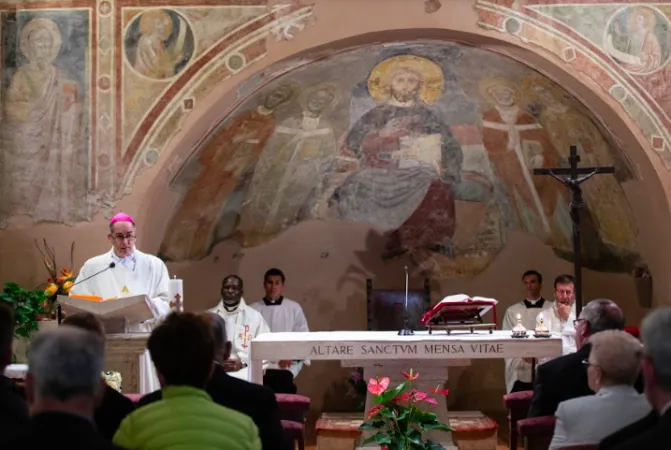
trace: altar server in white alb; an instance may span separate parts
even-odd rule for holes
[[[222,281],[221,294],[221,300],[217,306],[209,310],[225,319],[227,334],[232,340],[230,359],[224,362],[223,368],[230,375],[243,380],[248,380],[248,373],[250,342],[257,336],[264,333],[269,333],[270,329],[259,312],[247,305],[243,298],[243,280],[236,275],[229,275]],[[267,369],[267,362],[262,366]]]
[[[551,307],[553,303],[548,301],[541,296],[542,280],[542,275],[538,272],[534,270],[530,270],[523,273],[522,280],[526,295],[524,300],[514,304],[507,309],[504,316],[501,329],[506,330],[511,330],[516,325],[518,316],[520,317],[522,325],[532,332],[536,325],[536,319],[539,313]],[[531,359],[515,358],[505,358],[505,379],[507,392],[515,392],[528,390],[532,389]]]
[[[283,272],[275,267],[267,271],[264,276],[264,283],[265,297],[260,301],[250,306],[260,312],[272,332],[308,332],[309,330],[306,318],[302,309],[298,303],[283,296],[286,277]],[[294,380],[302,368],[304,362],[309,365],[311,361],[289,360],[283,360],[270,364],[264,375],[264,384],[276,393],[296,394],[297,390]]]
[[[142,323],[129,323],[126,332],[151,332],[156,322],[171,311],[169,304],[169,275],[166,265],[158,258],[135,249],[136,235],[136,228],[134,220],[128,214],[120,213],[111,218],[108,237],[113,246],[109,252],[87,260],[81,269],[69,294],[74,295],[84,295],[97,296],[104,299],[125,297],[137,295],[146,295],[150,300],[156,318]],[[148,351],[140,357],[140,393],[152,392],[161,388]]]
[[[540,319],[543,318],[543,322],[545,326],[549,331],[560,335],[562,339],[562,355],[576,352],[575,332],[575,327],[574,322],[576,318],[575,301],[575,284],[573,276],[569,275],[559,275],[554,282],[554,292],[555,300],[550,308],[539,313],[536,319],[536,326],[540,324]],[[539,365],[553,358],[538,358]]]

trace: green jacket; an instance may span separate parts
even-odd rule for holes
[[[164,388],[161,400],[137,409],[123,420],[113,439],[114,444],[132,450],[261,450],[261,444],[257,428],[250,417],[233,410],[216,404],[205,391],[187,386],[169,386]]]

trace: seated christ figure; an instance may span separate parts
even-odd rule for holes
[[[361,117],[349,131],[336,162],[336,174],[331,181],[331,204],[337,204],[340,219],[369,223],[391,235],[385,256],[394,257],[414,248],[432,249],[451,256],[453,235],[455,230],[455,198],[453,188],[459,182],[463,155],[449,128],[439,114],[428,105],[442,95],[444,88],[443,72],[440,67],[428,59],[410,55],[399,55],[381,62],[373,71],[368,82],[370,96],[380,103]]]

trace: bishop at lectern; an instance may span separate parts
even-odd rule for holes
[[[169,275],[166,265],[158,258],[135,249],[136,233],[135,221],[130,217],[122,212],[112,218],[109,225],[110,229],[108,238],[114,247],[108,252],[87,260],[81,270],[69,294],[92,296],[108,299],[142,295],[146,295],[152,304],[155,315],[159,318],[168,314],[171,310],[169,302]],[[151,392],[160,388],[149,353],[145,352],[140,361],[140,393]],[[140,323],[129,323],[126,332],[150,332],[158,318]]]

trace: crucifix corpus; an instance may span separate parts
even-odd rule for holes
[[[570,215],[572,220],[573,238],[574,268],[576,313],[576,318],[580,314],[583,305],[582,300],[582,280],[581,273],[582,269],[581,256],[581,235],[580,224],[581,213],[584,206],[581,184],[596,174],[610,174],[615,172],[615,167],[587,167],[579,168],[580,157],[578,154],[576,146],[571,146],[569,158],[570,168],[545,168],[532,170],[534,175],[547,175],[551,176],[568,188],[571,194],[570,211]],[[567,176],[562,178],[559,175]]]

